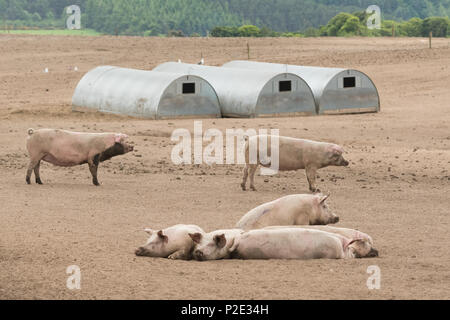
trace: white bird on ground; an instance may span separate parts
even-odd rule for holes
[[[198,65],[204,65],[204,58],[202,57],[200,61],[199,63],[198,61]]]

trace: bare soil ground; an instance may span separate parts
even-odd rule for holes
[[[270,177],[256,176],[257,192],[240,191],[241,166],[175,166],[170,160],[172,131],[177,128],[193,128],[193,120],[152,121],[98,114],[84,114],[71,112],[71,97],[78,81],[89,69],[106,64],[135,68],[150,69],[162,62],[180,59],[185,62],[198,62],[203,53],[207,64],[220,65],[230,60],[247,58],[246,39],[171,39],[124,37],[91,37],[0,35],[0,299],[340,299],[450,299],[450,39],[435,39],[431,51],[425,38],[404,38],[250,39],[251,58],[255,60],[310,65],[356,68],[370,75],[380,90],[382,112],[375,114],[259,119],[220,119],[203,121],[204,128],[279,128],[282,135],[335,142],[345,146],[351,165],[347,168],[329,167],[320,171],[319,188],[331,194],[331,206],[341,219],[338,226],[362,229],[373,237],[381,257],[373,259],[294,261],[275,260],[263,261],[228,260],[208,262],[180,261],[136,257],[133,250],[146,241],[143,227],[162,228],[179,223],[196,223],[206,230],[232,227],[245,212],[260,204],[288,194],[309,192],[304,172],[286,172]],[[44,186],[25,184],[25,173],[28,160],[25,147],[26,129],[48,127],[91,132],[118,131],[130,134],[137,146],[137,151],[101,165],[99,172],[101,187],[92,186],[88,167],[57,168],[47,164],[40,166]],[[77,264],[81,269],[81,290],[66,289],[66,267]],[[368,291],[366,270],[369,265],[378,265],[381,271],[381,289]]]

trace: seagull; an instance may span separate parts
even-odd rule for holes
[[[178,59],[178,63],[181,63],[181,61],[182,60]]]
[[[204,58],[202,57],[200,61],[199,63],[198,61],[198,65],[204,65]]]

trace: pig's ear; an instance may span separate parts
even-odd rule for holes
[[[200,233],[189,233],[189,235],[193,241],[193,242],[198,244],[199,243],[200,243],[202,236],[202,234]]]
[[[165,235],[164,235],[162,230],[159,230],[157,234],[159,238],[161,238],[163,242],[167,243],[168,241],[168,237]]]
[[[213,239],[218,248],[223,248],[226,244],[226,239],[225,234],[220,234],[222,235],[215,235]]]
[[[342,155],[340,154],[344,153],[344,150],[341,146],[337,145],[333,145],[331,148],[333,154],[337,154]]]
[[[360,238],[356,238],[349,241],[345,241],[347,242],[344,244],[344,250],[348,248],[350,245],[358,241],[364,241],[364,240]]]
[[[320,197],[319,203],[322,204],[327,200],[330,195],[329,193],[328,195],[324,195]]]
[[[119,133],[120,134],[115,134],[115,143],[118,143],[126,139],[127,138],[129,137],[125,134]]]
[[[229,240],[230,244],[228,251],[230,253],[234,252],[237,248],[239,243],[236,239],[237,238],[233,238]]]
[[[144,231],[145,232],[150,235],[151,235],[155,232],[153,230],[149,228],[145,228]]]

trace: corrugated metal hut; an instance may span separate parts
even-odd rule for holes
[[[316,103],[318,114],[349,113],[378,112],[380,109],[380,101],[377,89],[372,80],[365,74],[359,71],[350,69],[314,67],[279,64],[250,61],[241,61],[237,60],[224,64],[223,67],[230,68],[257,70],[264,70],[276,72],[287,72],[295,74],[303,78],[312,89]]]
[[[91,109],[103,112],[153,119],[188,118],[217,118],[221,116],[218,98],[212,86],[199,76],[175,73],[166,73],[122,68],[111,66],[100,66],[90,71],[81,79],[76,88],[72,100],[73,110],[82,110]]]
[[[155,71],[170,72],[174,72],[199,76],[208,81],[214,88],[219,98],[222,116],[229,117],[263,117],[305,115],[309,115],[316,114],[316,110],[312,91],[303,79],[292,73],[254,70],[218,67],[171,62],[167,62],[160,65],[153,69]]]

